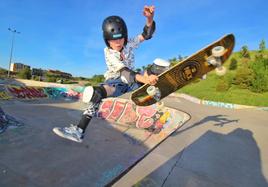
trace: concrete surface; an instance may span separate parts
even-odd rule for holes
[[[165,101],[166,105],[179,109],[191,114],[191,119],[175,133],[153,151],[122,178],[113,185],[116,186],[180,186],[185,187],[206,186],[230,186],[237,187],[268,186],[268,135],[268,115],[267,111],[246,110],[234,110],[201,105],[195,104],[180,98],[168,97]]]
[[[53,127],[58,126],[60,127],[67,126],[71,123],[76,123],[80,119],[81,111],[85,106],[81,103],[61,100],[38,99],[40,100],[14,100],[1,102],[1,108],[8,114],[16,117],[17,121],[23,121],[24,126],[13,129],[8,129],[0,135],[0,150],[2,150],[0,157],[0,186],[99,186],[103,186],[108,184],[142,158],[154,147],[162,141],[167,135],[163,133],[158,137],[154,134],[150,135],[144,130],[124,127],[124,131],[120,128],[116,128],[108,122],[100,119],[94,118],[87,130],[84,142],[80,144],[63,139],[55,135],[52,131]],[[184,115],[184,113],[171,110],[172,115]],[[145,132],[147,137],[144,141],[140,141],[138,135],[144,136]],[[174,116],[174,120],[182,119],[184,117]],[[178,126],[182,125],[183,121],[178,121]],[[175,126],[175,122],[170,124]]]
[[[200,105],[192,103],[180,98],[170,97],[164,100],[167,106],[184,111],[191,115],[191,119],[183,126],[162,143],[121,178],[112,185],[114,186],[220,186],[268,186],[268,124],[267,111],[245,110],[233,110]],[[132,144],[119,132],[115,130],[107,123],[102,120],[94,119],[83,143],[79,144],[62,139],[54,135],[51,130],[55,126],[65,126],[67,122],[76,122],[82,109],[79,103],[60,101],[43,100],[32,102],[23,102],[13,101],[0,103],[5,112],[28,124],[21,128],[8,130],[0,136],[0,186],[103,186],[120,173],[126,165],[137,160],[137,156],[149,150],[146,146]]]

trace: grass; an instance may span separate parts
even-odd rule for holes
[[[238,66],[241,65],[241,58],[239,57],[239,53],[237,52],[238,53],[234,53],[224,65],[227,69],[227,73],[224,77],[220,77],[215,74],[215,71],[210,72],[207,76],[207,80],[196,80],[195,82],[188,85],[182,88],[177,91],[179,93],[183,93],[202,99],[221,102],[238,104],[245,105],[256,106],[260,106],[267,107],[268,105],[268,92],[262,93],[255,93],[247,89],[243,89],[239,88],[235,85],[232,84],[228,91],[224,91],[222,92],[216,91],[217,83],[218,85],[219,80],[227,77],[234,76],[236,70],[230,71],[232,70],[228,70],[230,63],[230,59],[235,57],[238,61]],[[250,55],[253,57],[256,53],[257,52],[251,51]],[[268,50],[267,53],[265,54],[268,54]]]

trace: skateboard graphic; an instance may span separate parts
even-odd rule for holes
[[[235,43],[235,38],[233,34],[228,34],[195,53],[162,73],[158,76],[158,80],[157,84],[153,86],[146,84],[142,86],[131,94],[131,99],[136,105],[143,106],[147,106],[151,105],[155,103],[161,103],[159,101],[175,91],[192,82],[192,81],[205,75],[209,72],[215,69],[217,75],[221,76],[226,73],[226,69],[222,65],[229,57],[233,50]]]
[[[131,139],[145,144],[150,147],[153,147],[171,134],[185,123],[190,118],[189,115],[178,110],[172,108],[166,107],[162,107],[160,111],[157,105],[153,105],[144,107],[135,105],[135,104],[127,99],[119,98],[108,98],[103,100],[97,113],[97,117],[110,122],[113,127],[123,133],[125,137],[131,138]]]

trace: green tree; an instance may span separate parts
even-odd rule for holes
[[[87,86],[90,85],[94,86],[99,84],[103,82],[104,82],[105,79],[103,75],[94,75],[93,77],[89,78],[89,83],[86,84]]]
[[[147,67],[146,66],[142,66],[142,71],[145,71]]]
[[[259,57],[261,58],[257,58],[256,61],[251,63],[251,68],[253,72],[253,77],[251,82],[252,82],[251,90],[259,93],[268,91],[268,60],[267,58]]]
[[[179,62],[177,60],[174,56],[174,58],[167,60],[170,62],[171,66],[173,66]]]
[[[58,77],[58,76],[52,73],[48,72],[45,74],[45,78],[47,82],[56,82]]]
[[[0,68],[0,77],[3,78],[7,76],[7,70]]]
[[[243,65],[237,69],[236,74],[233,80],[233,84],[238,85],[238,87],[242,88],[243,89],[249,89],[251,85],[253,76],[253,72],[251,68],[249,67],[247,63],[243,63],[245,64],[241,64]]]
[[[138,73],[140,73],[141,72],[141,68],[136,68],[136,70],[134,70]]]
[[[265,40],[262,40],[259,45],[259,51],[261,52],[265,51],[266,47],[265,42]]]
[[[236,70],[237,69],[237,65],[238,61],[234,58],[231,58],[231,62],[229,66],[229,70]]]
[[[31,79],[31,72],[30,68],[25,68],[18,73],[18,77],[22,79]]]
[[[245,45],[243,46],[242,47],[240,53],[243,58],[247,58],[250,59],[250,54],[248,48],[249,47]]]
[[[256,61],[263,59],[264,55],[264,52],[266,48],[265,43],[265,42],[266,41],[262,40],[259,45],[259,50],[255,55]]]
[[[90,80],[94,81],[95,82],[99,82],[99,83],[103,82],[105,78],[104,77],[103,75],[94,75]]]
[[[223,79],[220,79],[217,85],[216,86],[216,91],[222,92],[227,91],[228,91],[228,90],[230,87],[230,85],[227,80]]]
[[[179,55],[177,60],[180,62],[184,59],[183,56]]]

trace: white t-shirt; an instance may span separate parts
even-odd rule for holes
[[[134,64],[135,60],[134,53],[134,49],[136,49],[140,43],[139,37],[137,35],[136,37],[128,40],[127,44],[123,49],[122,54],[124,58],[121,57],[119,52],[110,48],[106,47],[104,50],[106,64],[108,69],[104,75],[104,76],[106,80],[109,79],[113,78],[114,79],[118,78],[120,75],[120,74],[119,70],[123,68],[124,67],[126,67],[132,70],[134,70]]]

